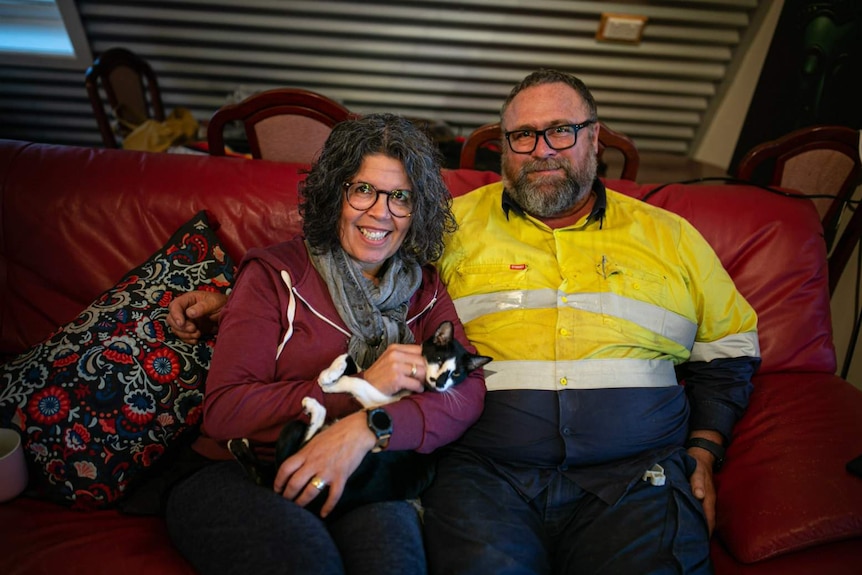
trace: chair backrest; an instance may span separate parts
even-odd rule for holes
[[[459,168],[476,169],[478,165],[477,158],[483,148],[499,154],[502,150],[503,140],[499,122],[484,124],[472,132],[465,141],[461,151]],[[599,145],[598,156],[600,160],[607,149],[614,149],[619,151],[623,160],[620,179],[635,181],[639,167],[639,154],[633,141],[622,133],[612,130],[600,122],[599,127]]]
[[[735,173],[736,178],[761,184],[786,188],[811,196],[821,218],[828,250],[833,245],[844,209],[859,183],[862,172],[862,161],[860,157],[860,137],[858,131],[849,127],[820,125],[801,128],[774,140],[765,142],[754,147],[740,160]]]
[[[494,162],[494,167],[493,171],[499,172],[499,155],[502,150],[502,135],[499,122],[495,122],[480,126],[470,133],[464,142],[460,154],[459,167],[463,169],[484,169],[492,167],[480,164],[480,150],[486,150],[490,151]]]
[[[624,134],[611,129],[606,125],[600,122],[598,159],[602,159],[606,150],[613,150],[618,151],[622,158],[623,162],[620,175],[620,179],[636,181],[640,160],[639,153],[633,140]]]
[[[862,207],[857,206],[854,212],[841,235],[837,239],[833,248],[828,258],[830,296],[835,292],[840,278],[855,249],[858,247],[862,238]]]
[[[85,72],[85,84],[88,95],[104,144],[106,148],[120,148],[117,136],[123,137],[135,126],[150,118],[160,121],[165,121],[164,109],[156,75],[148,62],[128,49],[116,47],[108,50],[101,54]],[[113,127],[108,111],[110,110],[117,123]],[[100,89],[104,92],[107,102],[103,100]]]
[[[277,88],[254,94],[237,103],[225,105],[214,113],[210,119],[207,130],[209,154],[221,156],[226,154],[224,132],[226,124],[233,122],[242,122],[252,158],[286,162],[311,163],[322,148],[325,141],[334,126],[340,122],[356,116],[341,104],[325,96],[308,90],[293,88]]]

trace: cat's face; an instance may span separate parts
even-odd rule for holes
[[[470,353],[453,337],[453,326],[451,322],[445,321],[439,326],[434,336],[423,343],[423,353],[426,363],[426,374],[425,387],[430,390],[441,392],[447,391],[462,381],[474,370],[490,362],[493,358]]]
[[[463,380],[469,372],[459,372],[455,356],[430,362],[426,359],[426,388],[436,391],[442,392],[446,391],[456,384]]]

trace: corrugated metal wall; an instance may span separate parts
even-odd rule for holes
[[[546,65],[577,73],[594,91],[603,121],[634,138],[640,149],[687,153],[739,52],[759,0],[620,1],[616,2],[554,0],[385,0],[361,1],[313,0],[212,0],[142,1],[80,0],[77,4],[94,56],[113,46],[125,46],[147,58],[158,75],[166,108],[187,107],[202,120],[234,96],[278,86],[299,86],[329,95],[359,113],[385,110],[447,123],[458,136],[484,123],[496,120],[500,104],[512,85],[532,70]],[[0,55],[0,137],[83,145],[102,145],[84,88],[83,71],[4,65]],[[594,40],[602,12],[646,15],[649,19],[641,43],[636,46]]]

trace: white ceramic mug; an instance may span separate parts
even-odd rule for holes
[[[26,487],[28,478],[27,469],[22,446],[20,434],[12,429],[0,428],[0,503],[13,499],[22,493]]]

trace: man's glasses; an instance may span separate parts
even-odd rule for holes
[[[597,122],[593,118],[581,123],[549,127],[544,130],[517,130],[504,133],[505,137],[512,152],[520,154],[528,154],[533,152],[537,146],[539,137],[542,136],[549,147],[558,151],[576,146],[578,133],[581,129]]]
[[[377,201],[381,193],[387,197],[387,206],[391,214],[396,217],[407,217],[411,215],[413,210],[413,192],[406,190],[397,190],[385,191],[376,189],[372,184],[361,182],[344,182],[343,184],[348,204],[355,209],[361,211],[368,211]]]

